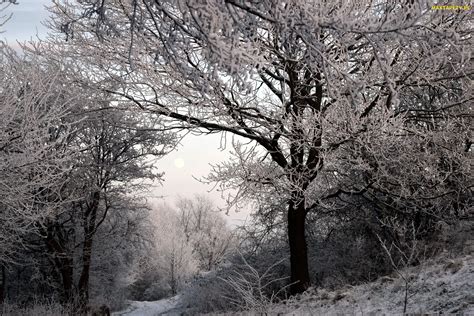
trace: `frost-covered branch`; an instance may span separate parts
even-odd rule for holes
[[[78,119],[72,115],[72,106],[79,100],[73,89],[65,86],[61,78],[60,70],[53,65],[43,64],[40,60],[26,56],[21,57],[5,44],[0,45],[0,129],[0,218],[2,225],[0,232],[0,262],[10,263],[20,259],[15,256],[15,250],[29,247],[21,241],[26,235],[37,233],[42,220],[54,213],[62,203],[61,188],[65,182],[65,176],[70,172],[74,151],[66,146],[68,139],[74,132]]]
[[[363,197],[392,208],[396,203],[414,211],[417,199],[438,196],[447,190],[456,192],[445,205],[441,199],[424,207],[448,213],[458,196],[464,198],[472,180],[464,171],[468,155],[464,149],[472,114],[471,102],[473,97],[470,78],[473,72],[470,50],[473,42],[469,12],[431,10],[430,1],[375,2],[319,1],[294,0],[287,2],[263,1],[248,3],[237,1],[142,1],[126,2],[113,0],[108,2],[90,1],[86,3],[54,2],[52,28],[67,35],[67,55],[97,75],[92,86],[100,90],[108,89],[112,81],[114,88],[110,92],[118,96],[117,102],[123,104],[132,102],[143,111],[166,117],[181,128],[227,133],[246,139],[235,146],[235,160],[217,167],[209,178],[220,183],[222,189],[238,188],[232,202],[249,200],[259,202],[277,193],[286,199],[288,231],[291,252],[293,292],[300,292],[309,286],[304,224],[310,205],[318,205],[320,210],[341,210],[341,201],[325,198],[335,192],[358,192],[365,189]],[[458,133],[463,134],[463,150],[459,148]],[[59,47],[64,42],[55,40],[53,47]]]

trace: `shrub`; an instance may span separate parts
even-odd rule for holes
[[[4,316],[39,316],[37,315],[46,316],[54,316],[71,315],[73,311],[69,307],[61,305],[58,301],[34,301],[31,305],[25,306],[14,304],[8,302],[4,302],[0,307],[0,314]]]
[[[273,248],[265,248],[254,254],[249,253],[232,256],[226,264],[215,271],[205,273],[196,278],[184,292],[182,297],[183,307],[189,308],[190,314],[199,313],[225,312],[234,311],[251,310],[265,311],[266,307],[279,300],[286,297],[286,290],[288,286],[288,260],[281,258],[281,252],[275,252]]]

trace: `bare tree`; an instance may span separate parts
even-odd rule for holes
[[[414,263],[420,259],[423,250],[416,238],[416,227],[412,221],[411,225],[406,225],[405,227],[396,225],[399,223],[382,223],[389,226],[405,238],[407,234],[407,226],[412,226],[409,228],[411,236],[400,242],[398,244],[393,241],[390,244],[377,235],[377,237],[394,270],[401,278],[404,282],[405,287],[404,289],[403,312],[406,314],[410,296],[411,286],[410,277],[403,270],[414,264]]]
[[[184,284],[190,280],[198,271],[199,262],[194,255],[193,245],[188,239],[181,225],[179,217],[175,210],[163,204],[157,211],[156,215],[157,227],[155,235],[156,245],[154,258],[150,258],[154,262],[155,268],[168,285],[173,295],[183,288]]]
[[[215,206],[210,199],[203,195],[197,195],[192,198],[179,198],[174,208],[165,204],[155,209],[154,218],[156,228],[152,238],[155,245],[151,255],[147,253],[144,267],[139,278],[143,278],[143,275],[150,274],[153,278],[150,283],[155,283],[155,296],[163,296],[170,294],[174,294],[183,289],[184,285],[200,272],[207,272],[216,268],[227,256],[232,249],[235,239],[222,214],[217,211]],[[150,291],[153,291],[153,284],[149,284]],[[140,283],[145,283],[140,279]]]
[[[194,254],[200,262],[200,269],[208,271],[213,270],[223,261],[235,242],[235,237],[228,227],[226,222],[222,215],[209,198],[202,195],[198,195],[193,198],[180,198],[176,204],[180,224],[188,242],[192,245]]]
[[[51,64],[46,66],[31,56],[19,56],[4,43],[0,43],[0,125],[0,219],[2,227],[0,231],[0,265],[17,263],[22,259],[17,256],[16,250],[25,250],[24,237],[29,234],[39,234],[41,223],[57,212],[63,202],[60,191],[71,168],[71,161],[75,154],[74,150],[65,146],[67,139],[75,130],[78,120],[71,115],[71,109],[78,101],[76,91],[63,85],[61,80],[60,69]]]
[[[364,194],[369,188],[406,201],[416,196],[431,200],[433,192],[411,190],[405,186],[427,170],[435,175],[429,187],[438,186],[436,195],[457,194],[447,190],[435,161],[422,158],[427,147],[434,152],[449,143],[448,150],[462,161],[466,156],[459,148],[462,139],[453,132],[466,136],[472,96],[468,78],[474,74],[469,50],[472,46],[471,19],[468,12],[432,10],[428,1],[363,1],[359,2],[331,1],[243,1],[237,0],[185,1],[113,0],[109,1],[90,1],[74,4],[54,0],[52,28],[65,34],[71,57],[89,64],[91,72],[97,73],[97,86],[132,102],[145,111],[168,117],[172,127],[193,128],[205,133],[224,132],[238,136],[248,143],[235,143],[235,160],[217,167],[211,180],[222,182],[222,188],[238,188],[234,201],[257,200],[263,195],[278,194],[287,204],[285,212],[290,250],[292,293],[302,292],[310,285],[305,234],[305,221],[309,210],[329,207],[327,201],[346,195]],[[396,156],[395,151],[406,152],[398,167],[416,152],[411,171],[392,182],[386,153]],[[104,77],[117,83],[115,90],[101,84]]]
[[[20,55],[1,41],[0,52],[0,189],[0,266],[3,272],[5,265],[28,263],[40,272],[52,267],[52,276],[47,276],[59,283],[59,291],[67,304],[77,299],[84,310],[88,301],[95,237],[104,222],[115,235],[121,233],[121,229],[110,228],[109,214],[122,212],[126,220],[116,225],[126,225],[126,232],[118,238],[124,241],[136,233],[132,226],[140,226],[133,220],[131,208],[137,211],[145,209],[136,196],[138,191],[144,192],[154,180],[161,181],[162,173],[157,172],[154,163],[174,145],[174,133],[159,128],[160,120],[156,115],[145,115],[130,108],[122,111],[115,108],[110,94],[97,92],[87,88],[87,78],[91,73],[82,74],[64,55],[49,55],[42,44],[30,43]],[[5,282],[4,277],[0,285],[3,293]],[[50,260],[50,266],[44,268],[45,260]]]
[[[83,117],[80,130],[70,140],[69,145],[81,153],[75,161],[73,170],[69,176],[67,185],[63,193],[74,197],[74,201],[68,205],[63,215],[48,226],[47,237],[47,246],[59,261],[57,267],[61,272],[66,300],[72,300],[75,287],[78,291],[81,306],[85,307],[89,299],[90,278],[95,239],[102,225],[107,222],[112,213],[123,212],[125,216],[131,212],[124,207],[132,207],[138,210],[144,206],[138,206],[131,202],[137,192],[144,192],[153,180],[160,181],[163,174],[156,171],[154,161],[165,154],[172,146],[174,139],[173,134],[164,132],[156,133],[158,121],[150,116],[145,117],[132,111],[119,111],[110,107],[108,101],[96,95],[84,100],[83,109],[78,111]],[[76,248],[81,248],[79,277],[76,287],[73,283],[73,256]],[[127,233],[138,223],[127,221],[120,224],[128,226]],[[61,226],[53,229],[57,225]]]

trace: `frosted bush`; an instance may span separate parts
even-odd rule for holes
[[[36,301],[30,306],[23,306],[7,302],[4,302],[0,307],[0,314],[3,316],[54,316],[71,315],[72,311],[69,307],[62,306],[62,305],[55,301],[50,301],[42,302]]]

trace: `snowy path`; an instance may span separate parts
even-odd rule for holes
[[[179,314],[179,312],[176,308],[180,300],[179,295],[170,298],[157,301],[132,301],[127,309],[123,311],[117,312],[112,313],[113,316],[145,316],[168,315]]]

